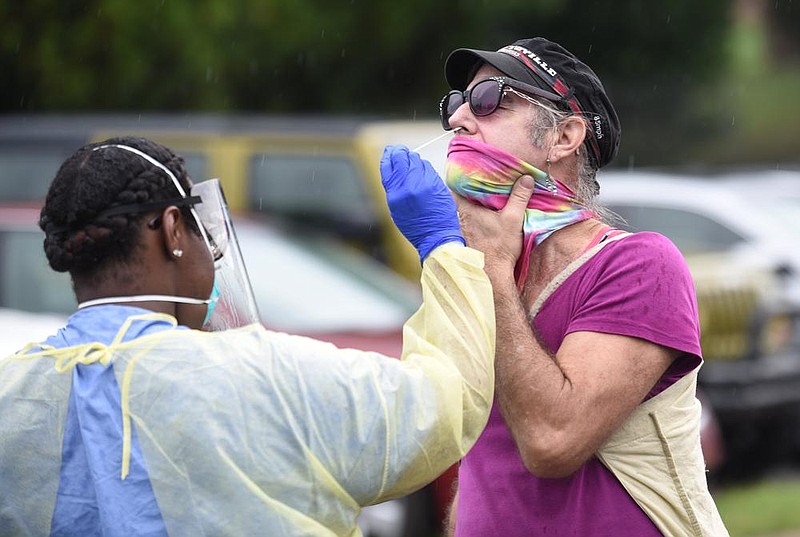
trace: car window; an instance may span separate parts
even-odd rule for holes
[[[328,241],[303,241],[278,232],[265,225],[244,222],[237,226],[237,234],[262,319],[269,327],[298,333],[397,329],[421,303],[417,288],[370,258],[341,244]],[[48,265],[42,248],[43,234],[33,229],[7,229],[0,232],[0,307],[25,311],[70,314],[76,310],[76,304],[68,274],[55,272]]]
[[[263,154],[254,155],[250,163],[249,209],[306,221],[305,223],[336,223],[342,221],[369,226],[374,222],[375,217],[361,176],[350,159],[334,156]]]
[[[187,151],[181,151],[180,154],[184,159],[186,169],[189,176],[195,184],[196,183],[211,179],[209,172],[208,160],[206,156],[199,152]]]
[[[43,199],[52,180],[69,151],[58,147],[49,147],[45,145],[41,147],[0,147],[0,201],[19,201]]]
[[[629,231],[656,231],[670,238],[684,254],[715,251],[725,251],[744,241],[743,237],[729,228],[714,220],[704,215],[684,210],[658,207],[647,207],[638,205],[608,204],[608,208],[623,218],[628,224],[621,226]]]
[[[35,147],[11,145],[0,146],[0,201],[24,201],[44,199],[48,189],[60,166],[75,148],[54,144],[42,144]],[[187,171],[195,183],[209,178],[208,159],[200,152],[185,151],[180,153],[184,158]]]
[[[260,316],[267,327],[297,333],[317,333],[356,330],[383,330],[399,328],[421,303],[417,290],[404,280],[373,260],[338,243],[329,249],[337,253],[332,255],[328,248],[316,243],[306,243],[277,232],[267,226],[237,223],[236,228],[238,240],[251,282]]]
[[[35,231],[17,230],[0,231],[0,306],[32,312],[72,313],[77,308],[68,274],[53,271],[47,263],[42,244],[44,235]]]

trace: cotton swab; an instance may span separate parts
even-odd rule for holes
[[[453,134],[462,128],[458,127],[450,131],[446,131],[430,140],[422,144],[416,148],[411,151],[418,152],[425,147],[433,143],[449,134]]]

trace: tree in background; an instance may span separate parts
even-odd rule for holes
[[[397,3],[330,0],[288,0],[279,2],[210,0],[182,1],[145,0],[135,3],[122,0],[59,1],[35,0],[0,4],[0,20],[5,31],[0,39],[1,63],[7,82],[0,89],[0,107],[6,111],[86,110],[180,110],[386,113],[428,94],[434,68],[441,65],[447,38],[436,29],[454,10],[447,5],[414,0]],[[442,74],[437,70],[434,76],[438,84]]]
[[[699,114],[693,99],[696,91],[724,75],[726,48],[725,39],[730,23],[730,0],[640,2],[636,0],[566,0],[550,2],[550,7],[544,18],[525,10],[525,3],[520,1],[516,13],[509,12],[495,23],[497,34],[503,29],[515,35],[524,34],[532,26],[538,29],[540,18],[548,34],[584,60],[597,71],[614,101],[622,122],[622,142],[615,166],[630,166],[644,164],[686,164],[687,149],[697,144],[707,130],[702,124],[707,119]]]
[[[559,42],[586,60],[601,75],[618,106],[623,123],[623,143],[620,164],[681,163],[705,137],[725,135],[719,102],[702,98],[703,92],[725,78],[730,50],[728,46],[733,10],[731,0],[663,0],[657,3],[632,0],[449,0],[445,2],[366,0],[238,0],[140,0],[59,0],[8,1],[0,4],[0,66],[6,78],[0,89],[0,111],[11,112],[82,111],[203,111],[249,113],[312,113],[374,115],[406,119],[435,117],[439,97],[447,90],[443,75],[444,57],[457,46],[494,49],[521,37],[543,35]],[[790,25],[783,35],[796,39],[797,31]],[[776,0],[789,8],[793,0]]]

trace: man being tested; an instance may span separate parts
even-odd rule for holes
[[[599,189],[595,172],[615,158],[621,131],[615,110],[595,72],[564,48],[544,38],[532,38],[492,51],[457,49],[446,60],[446,79],[453,89],[440,103],[444,129],[459,129],[448,148],[446,181],[459,195],[459,213],[467,243],[486,254],[486,271],[493,285],[497,321],[496,400],[486,429],[460,466],[453,530],[458,537],[513,536],[727,536],[707,487],[699,435],[700,405],[694,394],[701,358],[698,317],[693,284],[682,256],[666,238],[654,233],[624,233],[605,224],[594,199]],[[524,173],[536,179],[531,199],[508,192]]]
[[[411,492],[436,477],[468,450],[486,423],[493,393],[494,323],[490,283],[482,269],[483,254],[464,246],[452,197],[428,163],[401,147],[388,151],[381,165],[390,208],[397,225],[420,251],[424,304],[405,326],[402,361],[270,331],[257,324],[219,332],[200,331],[201,326],[213,326],[217,296],[226,292],[220,268],[234,245],[220,243],[203,215],[214,209],[209,191],[189,182],[182,159],[167,148],[145,139],[124,137],[82,147],[64,162],[51,185],[41,215],[45,252],[52,268],[70,273],[80,308],[57,334],[0,362],[0,536],[37,536],[360,535],[355,522],[361,507]]]

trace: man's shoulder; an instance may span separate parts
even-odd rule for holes
[[[627,233],[614,237],[615,240],[602,250],[612,253],[611,257],[623,257],[644,260],[648,259],[677,260],[683,260],[683,255],[669,238],[657,232],[649,231]]]
[[[616,242],[623,248],[641,248],[641,246],[670,249],[676,249],[674,243],[667,237],[660,233],[652,231],[639,231],[637,232],[624,232],[617,236]]]
[[[682,254],[669,238],[657,232],[643,231],[617,237],[597,254],[587,265],[606,275],[615,274],[619,276],[627,274],[638,279],[647,274],[660,275],[672,274],[676,277],[682,278],[688,275],[688,267]]]

